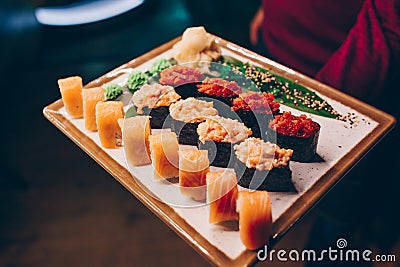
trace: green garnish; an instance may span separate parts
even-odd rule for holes
[[[142,72],[132,72],[128,77],[127,85],[130,92],[133,93],[137,90],[144,84],[145,84],[148,78],[148,76]]]
[[[337,118],[339,115],[337,111],[333,109],[333,107],[314,92],[303,86],[281,76],[275,74],[268,70],[245,63],[242,62],[234,58],[227,56],[223,56],[220,63],[229,66],[238,71],[242,72],[247,78],[252,80],[259,90],[263,92],[272,92],[274,95],[276,103],[277,102],[304,112],[310,113],[331,118]]]
[[[122,87],[116,84],[107,84],[102,87],[106,90],[105,91],[106,100],[114,100],[120,96],[123,92],[123,91]]]
[[[125,115],[125,119],[126,118],[134,117],[138,115],[135,107],[133,106],[132,106],[126,111]]]
[[[160,59],[156,61],[155,61],[150,68],[146,73],[149,76],[153,76],[158,74],[163,70],[168,68],[172,66],[172,65],[169,60],[165,59]]]

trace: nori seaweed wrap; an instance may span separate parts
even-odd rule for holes
[[[208,155],[212,166],[223,167],[233,167],[233,158],[234,160],[233,146],[239,142],[243,141],[251,135],[252,131],[242,123],[236,120],[225,118],[218,116],[211,116],[206,119],[206,121],[199,124],[197,131],[199,135],[199,140],[198,147],[202,150],[208,150]]]
[[[281,147],[285,148],[289,148],[293,150],[292,160],[300,162],[310,162],[315,158],[320,130],[320,125],[304,115],[298,116],[291,115],[290,111],[282,114],[276,115],[274,120],[271,121],[267,129],[267,139],[273,142],[276,137],[276,144]]]
[[[198,144],[198,139],[199,137],[197,132],[197,128],[200,123],[200,122],[191,123],[187,123],[179,120],[172,119],[171,122],[171,130],[177,134],[179,144],[190,145],[197,146]]]
[[[281,192],[295,192],[297,191],[291,179],[292,173],[289,166],[291,156],[293,151],[289,149],[282,149],[278,146],[269,142],[265,142],[261,139],[252,137],[239,144],[234,146],[235,154],[234,167],[237,177],[239,185],[254,190],[263,190]]]
[[[290,169],[289,164],[284,167],[274,168],[271,170],[264,170],[260,171],[255,168],[249,168],[245,166],[246,165],[239,160],[237,158],[234,162],[234,169],[237,174],[241,174],[241,176],[238,176],[238,184],[243,187],[255,190],[265,190],[273,192],[298,192],[294,185],[291,178],[292,172]]]
[[[241,94],[233,100],[232,105],[232,109],[240,118],[243,123],[252,130],[253,134],[251,136],[259,138],[266,139],[266,131],[270,120],[273,119],[273,115],[279,112],[280,103],[274,102],[274,97],[272,93],[261,93],[253,91],[249,91]]]
[[[204,143],[200,141],[198,143],[198,149],[201,150],[207,150],[208,152],[208,157],[210,161],[210,165],[212,166],[225,168],[229,167],[233,167],[234,157],[234,152],[233,148],[234,144],[227,142],[220,142],[208,140],[207,139]]]
[[[159,106],[161,107],[153,108],[143,107],[143,114],[139,114],[141,115],[150,116],[150,126],[152,129],[156,129],[169,128],[170,124],[168,120],[166,120],[169,115],[169,107],[167,106]]]

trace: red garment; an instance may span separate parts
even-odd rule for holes
[[[343,91],[364,99],[370,99],[383,89],[385,82],[394,70],[398,69],[400,49],[400,0],[354,0],[350,1],[336,0],[263,0],[264,15],[263,34],[267,48],[274,59]]]

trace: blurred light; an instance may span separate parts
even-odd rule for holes
[[[88,0],[68,5],[55,7],[40,7],[35,10],[35,15],[38,22],[44,25],[61,26],[68,26],[84,24],[100,21],[122,14],[135,8],[142,4],[146,0]]]

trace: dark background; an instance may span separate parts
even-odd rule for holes
[[[4,123],[1,128],[0,217],[0,266],[156,266],[163,265],[208,266],[207,262],[122,187],[103,169],[44,118],[42,114],[42,108],[61,97],[56,83],[58,78],[74,75],[81,75],[85,83],[142,54],[180,35],[189,26],[204,25],[208,31],[250,49],[255,50],[249,43],[248,25],[258,6],[259,1],[189,1],[177,0],[165,1],[149,0],[142,6],[126,14],[103,22],[77,27],[48,27],[37,24],[32,14],[34,7],[70,3],[74,1],[43,1],[2,1],[0,5],[0,66],[2,103],[1,108],[1,119]],[[398,238],[396,221],[398,210],[397,182],[385,182],[385,177],[373,177],[380,182],[377,189],[386,191],[370,197],[372,202],[380,197],[379,206],[368,203],[357,204],[362,218],[369,222],[377,216],[375,229],[381,243],[394,243]],[[308,234],[319,214],[314,210],[295,226],[279,246],[289,248],[302,248],[308,240]],[[389,247],[375,242],[376,247]],[[375,212],[377,208],[386,212]],[[299,262],[293,266],[302,266]]]

